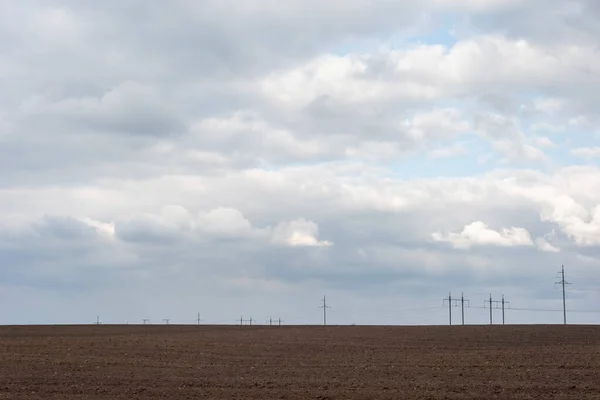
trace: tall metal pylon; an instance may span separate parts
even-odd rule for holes
[[[501,300],[492,300],[492,296],[490,292],[490,296],[489,300],[486,300],[484,304],[489,305],[490,313],[490,325],[493,324],[493,312],[492,312],[494,308],[498,309],[502,308],[502,323],[504,326],[505,322],[505,305],[509,304],[511,302],[506,301],[503,294]]]
[[[489,307],[490,311],[489,310],[490,325],[494,324],[493,323],[493,319],[492,306],[493,302],[491,292],[489,295],[489,300],[485,300],[484,302],[484,306],[489,303]]]
[[[565,285],[569,285],[572,283],[565,281],[564,265],[561,266],[561,271],[559,271],[559,272],[561,276],[561,280],[560,281],[555,283],[556,284],[560,284],[562,287],[563,313],[563,321],[565,326],[567,323],[566,302],[566,290]]]
[[[461,306],[461,318],[463,327],[465,324],[465,316],[464,309],[465,301],[469,306],[470,304],[469,300],[464,298],[464,293],[461,293],[461,300],[460,298]]]
[[[447,298],[443,299],[443,304],[445,304],[445,302],[448,302],[449,320],[449,324],[451,327],[452,323],[452,311],[453,301],[456,301],[456,299],[453,299],[450,291],[449,294]]]
[[[324,294],[323,299],[323,305],[320,306],[320,308],[323,308],[323,325],[326,326],[327,324],[327,309],[332,307],[328,306],[327,305],[326,301],[326,297]]]
[[[464,293],[461,293],[461,298],[453,298],[450,292],[449,296],[443,300],[444,304],[448,301],[449,321],[449,325],[452,325],[452,307],[461,307],[461,322],[463,326],[465,323],[465,318],[464,307],[465,303],[469,304],[469,300],[464,298]]]
[[[505,301],[504,294],[502,294],[501,302],[502,308],[502,323],[504,326],[505,322],[505,305],[509,303],[510,302]]]

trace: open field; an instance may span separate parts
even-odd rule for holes
[[[313,399],[480,399],[484,397],[510,399],[567,399],[600,398],[600,326],[572,326],[360,327],[274,327],[149,326],[64,326],[0,327],[0,399]]]

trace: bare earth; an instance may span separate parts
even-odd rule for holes
[[[397,399],[474,399],[491,398],[514,399],[571,399],[600,398],[600,326],[566,326],[345,327],[173,326],[108,326],[64,326],[0,327],[0,399]]]

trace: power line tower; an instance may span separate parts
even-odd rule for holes
[[[501,309],[502,311],[502,323],[504,326],[505,322],[505,306],[509,304],[511,302],[506,301],[503,294],[501,300],[492,300],[492,296],[490,292],[490,296],[489,300],[485,300],[485,307],[486,309],[489,305],[490,313],[490,325],[494,324],[493,323],[493,309]]]
[[[144,325],[150,322],[150,319],[144,319],[142,320]]]
[[[451,327],[452,323],[452,307],[453,305],[457,305],[457,299],[453,299],[451,295],[451,293],[450,292],[448,298],[443,299],[443,303],[445,306],[446,302],[448,302],[449,320],[449,324]]]
[[[203,321],[200,317],[200,312],[198,312],[197,315],[197,325],[201,325],[199,324]]]
[[[564,265],[561,266],[561,271],[559,271],[559,272],[561,279],[559,282],[555,282],[555,284],[560,284],[562,287],[563,312],[563,315],[564,325],[568,324],[567,323],[566,308],[566,290],[565,285],[569,285],[572,283],[565,281]]]
[[[510,303],[509,301],[505,301],[504,294],[502,294],[501,302],[502,310],[502,323],[504,326],[505,322],[505,307],[506,305],[510,305]]]
[[[239,320],[240,321],[240,325],[243,326],[245,321],[246,322],[250,324],[248,325],[252,325],[252,317],[251,317],[248,319],[244,319],[242,315]]]
[[[464,298],[464,293],[461,293],[461,297],[460,301],[461,305],[461,317],[463,327],[465,324],[465,313],[464,311],[465,305],[466,302],[468,306],[470,306],[470,302],[469,300]]]
[[[273,326],[275,323],[277,326],[281,326],[282,322],[281,318],[275,319],[274,320],[271,316],[267,322],[269,326]]]
[[[164,321],[166,325],[170,325],[169,324],[170,319],[166,318],[164,320],[163,318],[163,323]]]
[[[470,306],[469,300],[464,298],[464,293],[461,293],[461,298],[453,298],[450,292],[448,298],[443,299],[444,306],[448,301],[449,321],[449,325],[452,325],[452,307],[461,307],[461,320],[463,326],[465,323],[465,316],[464,309],[465,303]]]
[[[326,326],[327,324],[327,309],[332,307],[327,305],[326,301],[326,297],[324,294],[323,298],[322,303],[323,301],[323,305],[320,306],[320,308],[323,308],[323,325]]]
[[[97,316],[96,321],[96,325],[100,325],[100,320],[99,316]]]

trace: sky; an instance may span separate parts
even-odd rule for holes
[[[562,297],[557,272],[565,265],[569,323],[600,323],[600,110],[600,3],[594,0],[305,0],[105,1],[57,0],[0,0],[0,295],[0,324],[95,323],[141,323],[144,318],[156,323],[194,323],[198,312],[206,324],[233,324],[241,317],[262,323],[272,316],[290,324],[321,324],[323,295],[327,297],[330,324],[448,324],[444,297],[467,298],[466,324],[490,323],[485,299],[507,299],[506,323],[562,323]],[[453,308],[453,323],[460,323],[460,308]],[[501,311],[493,310],[494,323],[501,321]]]

